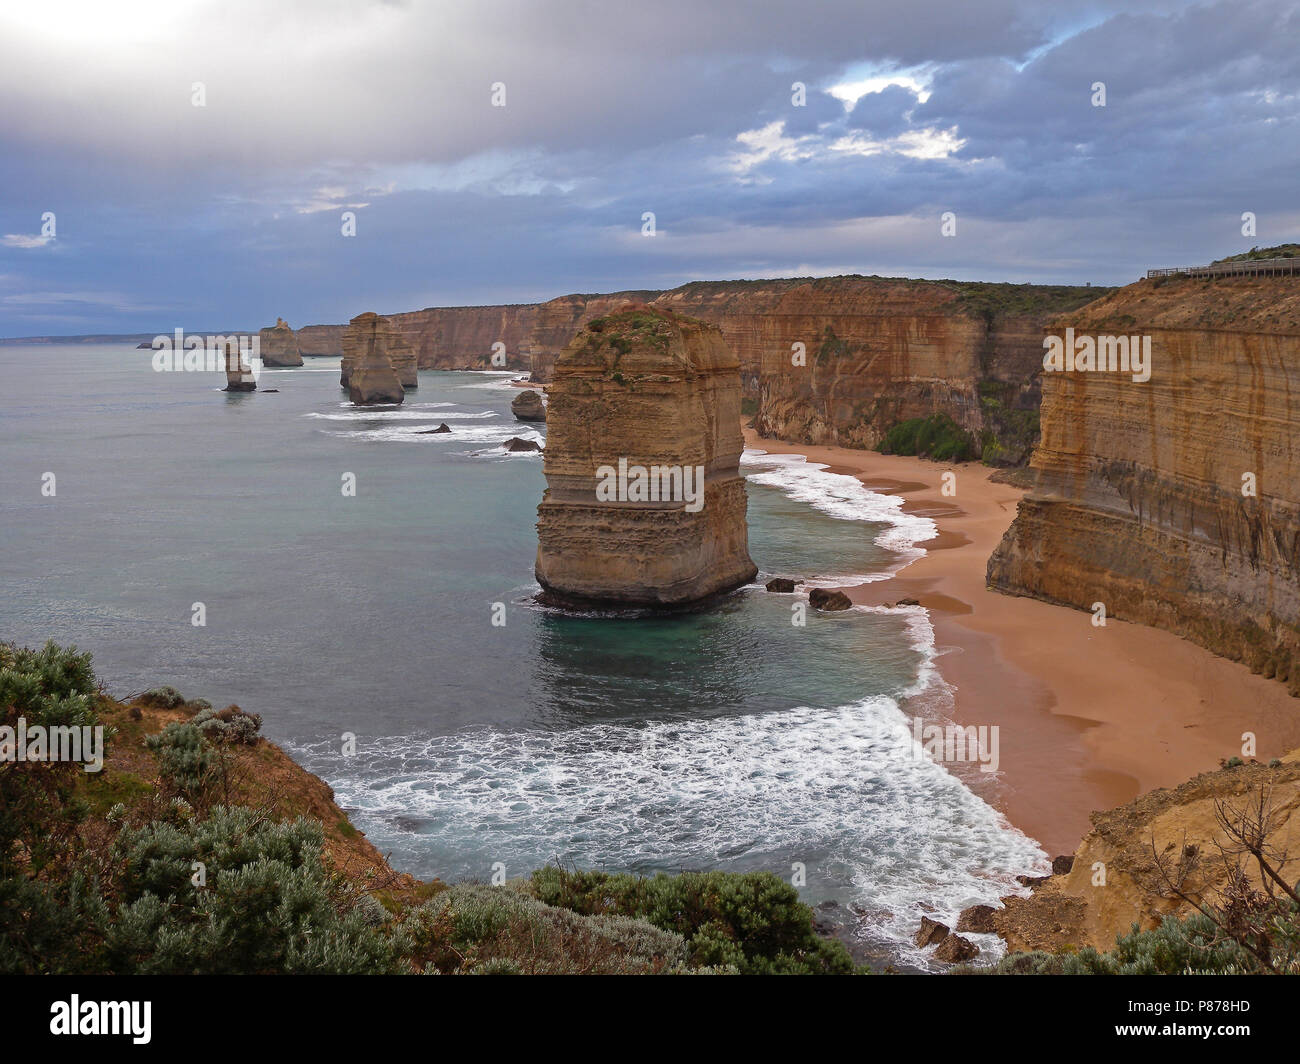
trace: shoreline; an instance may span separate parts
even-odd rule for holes
[[[952,721],[963,726],[999,726],[1000,770],[991,780],[971,764],[948,767],[1050,854],[1071,854],[1091,826],[1090,813],[1124,804],[1150,789],[1175,786],[1241,752],[1243,731],[1255,732],[1261,763],[1300,746],[1300,705],[1281,685],[1165,631],[1109,618],[1105,628],[1093,627],[1091,613],[987,590],[985,583],[986,562],[1014,517],[1023,489],[989,481],[995,470],[975,463],[951,464],[825,445],[799,444],[766,439],[745,428],[745,446],[777,454],[799,454],[835,473],[853,476],[870,489],[904,499],[903,512],[934,520],[939,534],[915,545],[926,551],[885,579],[842,589],[856,605],[877,605],[913,597],[928,611],[935,635],[935,666],[952,691]],[[947,499],[940,493],[941,473],[956,473],[956,495]]]

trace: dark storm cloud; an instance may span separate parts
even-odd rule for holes
[[[282,313],[293,323],[343,320],[361,310],[544,298],[567,291],[670,286],[690,278],[855,271],[1016,279],[1126,281],[1147,264],[1193,260],[1294,236],[1300,78],[1297,13],[1285,2],[1190,4],[924,0],[914,3],[550,3],[146,3],[135,23],[73,0],[0,17],[0,24],[0,334],[258,325]],[[1259,238],[1240,236],[1240,213],[1259,213]],[[958,237],[940,238],[939,213],[958,213]],[[58,237],[41,242],[41,215],[56,212]],[[641,213],[655,211],[659,235],[641,238]],[[357,237],[340,235],[340,214],[356,211]],[[505,83],[507,107],[489,106],[492,83]],[[1105,82],[1107,106],[1092,106],[1093,82]],[[203,82],[207,106],[191,106],[193,82]],[[806,107],[792,105],[793,83],[806,85]]]

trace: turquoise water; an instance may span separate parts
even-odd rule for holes
[[[513,876],[550,860],[608,869],[765,868],[789,878],[803,866],[809,902],[839,901],[868,952],[921,964],[907,942],[923,907],[946,913],[1005,893],[1014,874],[1032,870],[1043,854],[941,766],[913,757],[904,708],[942,693],[923,610],[856,610],[791,624],[793,598],[745,588],[706,612],[670,618],[573,617],[532,605],[536,506],[543,488],[540,456],[504,453],[507,437],[545,438],[508,414],[514,391],[502,375],[426,372],[402,408],[356,410],[337,386],[337,360],[310,360],[302,369],[263,370],[258,394],[226,395],[214,374],[153,372],[147,352],[121,346],[0,347],[0,371],[8,384],[0,425],[0,507],[6,547],[0,557],[0,638],[35,644],[50,638],[94,651],[98,670],[118,696],[170,682],[186,694],[262,713],[266,732],[334,786],[340,802],[397,867],[421,876],[488,879],[497,863]],[[927,529],[888,500],[794,459],[748,455],[751,554],[763,572],[841,583],[897,566]],[[41,496],[44,473],[55,473],[56,496]],[[343,733],[356,735],[356,755],[343,756]],[[356,475],[355,498],[340,491],[346,473]],[[195,602],[206,608],[206,626],[191,624]],[[504,626],[492,625],[495,603],[504,604]],[[452,435],[421,433],[445,420]]]

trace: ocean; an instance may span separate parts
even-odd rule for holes
[[[257,394],[226,394],[218,374],[153,371],[149,352],[120,344],[0,346],[5,399],[0,411],[0,639],[35,645],[51,639],[93,651],[98,672],[118,697],[166,683],[220,706],[233,702],[264,717],[264,733],[331,784],[339,802],[399,871],[454,880],[520,875],[547,862],[641,873],[692,869],[769,870],[787,879],[870,960],[917,971],[929,964],[910,942],[922,914],[952,921],[961,908],[1013,891],[1015,874],[1043,872],[1044,852],[994,810],[997,775],[954,774],[914,752],[910,714],[941,720],[947,695],[924,610],[858,608],[792,623],[794,596],[767,594],[760,584],[776,574],[827,586],[881,579],[917,553],[934,526],[860,484],[794,457],[746,452],[751,550],[760,580],[701,612],[665,617],[572,616],[533,604],[536,508],[544,486],[540,454],[508,454],[501,445],[512,435],[544,442],[544,428],[512,419],[510,374],[426,372],[401,408],[354,409],[338,385],[338,359],[309,359],[303,368],[263,370]]]

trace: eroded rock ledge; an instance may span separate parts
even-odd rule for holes
[[[715,326],[640,305],[629,305],[621,311],[591,322],[559,355],[548,395],[548,436],[544,464],[548,488],[539,507],[537,573],[543,601],[569,606],[682,608],[751,581],[758,572],[748,553],[745,484],[737,469],[741,451],[739,363]],[[635,485],[637,470],[678,470],[684,489],[645,498]],[[620,487],[610,497],[610,470],[627,470]]]

